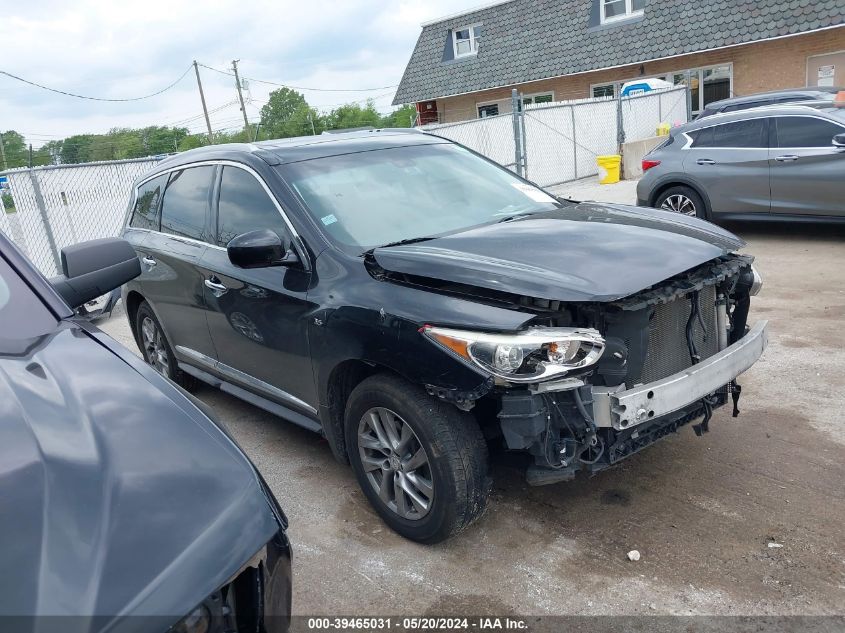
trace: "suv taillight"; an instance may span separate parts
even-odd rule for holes
[[[662,162],[658,160],[646,159],[642,159],[642,170],[644,173],[650,169],[658,165]]]

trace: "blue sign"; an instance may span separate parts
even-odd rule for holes
[[[8,188],[8,177],[6,176],[0,176],[0,189],[3,189]]]

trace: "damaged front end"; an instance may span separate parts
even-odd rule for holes
[[[529,484],[538,485],[569,479],[580,469],[592,473],[603,470],[691,422],[697,435],[707,432],[713,411],[732,399],[736,417],[740,390],[735,378],[754,364],[767,345],[765,321],[748,328],[749,297],[759,291],[760,279],[752,265],[753,258],[736,254],[726,254],[641,292],[613,302],[566,303],[527,299],[539,314],[521,337],[475,336],[427,327],[423,333],[458,357],[476,364],[493,375],[493,387],[478,410],[495,414],[506,448],[530,453],[533,462],[527,474]],[[531,341],[546,341],[532,349]]]

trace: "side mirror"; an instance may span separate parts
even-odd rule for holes
[[[141,274],[140,262],[134,249],[126,240],[118,238],[103,238],[84,242],[63,248],[61,252],[62,274],[50,279],[51,285],[70,307],[75,309],[90,301],[108,293]]]
[[[833,137],[832,142],[833,146],[841,149],[845,149],[845,133],[837,135]]]
[[[299,262],[299,258],[292,249],[287,249],[283,246],[281,238],[274,232],[268,229],[261,229],[241,234],[232,239],[227,246],[228,257],[235,266],[246,269],[279,266],[291,266]]]

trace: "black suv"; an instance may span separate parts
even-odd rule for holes
[[[409,538],[427,543],[444,539],[483,514],[489,489],[488,445],[524,452],[529,483],[538,484],[571,479],[578,470],[599,472],[692,420],[698,432],[706,431],[713,409],[740,393],[734,379],[756,361],[766,345],[765,323],[746,328],[750,295],[760,286],[751,257],[735,253],[744,243],[724,230],[700,220],[653,209],[562,201],[466,148],[436,136],[415,131],[379,130],[197,149],[166,160],[136,185],[124,235],[141,258],[142,275],[124,287],[123,296],[134,335],[149,363],[188,389],[198,378],[325,436],[338,460],[350,462],[367,497],[389,526]]]

